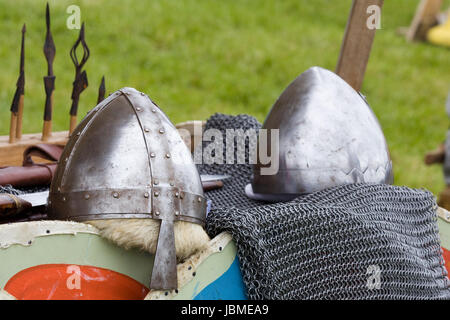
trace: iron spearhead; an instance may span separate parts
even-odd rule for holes
[[[97,104],[104,100],[106,92],[105,83],[105,79],[103,75],[99,89],[98,96]]]
[[[83,67],[87,61],[90,55],[90,51],[85,40],[85,34],[84,23],[83,23],[80,30],[79,36],[75,43],[71,49],[70,54],[72,60],[75,67],[75,78],[73,83],[72,100],[72,106],[70,112],[71,116],[77,116],[78,103],[81,92],[88,86],[88,81],[86,71],[82,71]],[[77,48],[81,44],[83,51],[83,55],[81,61],[78,60],[76,52]]]
[[[16,89],[10,110],[11,112],[16,113],[19,111],[19,104],[20,96],[24,94],[25,82],[25,74],[24,70],[25,58],[24,59],[25,51],[25,42],[26,24],[24,24],[22,30],[21,52],[20,61],[20,74],[18,79],[16,83]]]
[[[49,5],[47,2],[46,13],[46,25],[47,29],[46,32],[46,37],[43,50],[44,50],[44,54],[46,58],[48,66],[48,76],[53,76],[53,63],[56,51],[56,50],[52,35],[50,28],[50,16]]]
[[[84,23],[83,21],[80,31],[79,36],[72,48],[71,47],[70,55],[75,67],[76,73],[76,77],[80,74],[82,69],[84,65],[87,61],[90,55],[90,51],[85,40],[85,32]],[[78,60],[76,52],[77,49],[80,43],[83,49],[83,55],[81,61]]]
[[[24,23],[22,30],[22,34],[21,51],[20,69],[20,72],[24,72],[25,58],[24,56],[25,52],[25,46],[24,48],[25,42],[26,24]]]

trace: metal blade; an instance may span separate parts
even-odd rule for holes
[[[26,24],[24,24],[22,30],[22,34],[21,51],[20,69],[21,74],[23,71],[24,73],[25,61],[25,38],[26,28]]]
[[[16,113],[19,111],[19,102],[20,96],[24,94],[25,82],[24,61],[25,49],[24,45],[25,41],[26,26],[24,23],[22,30],[22,40],[21,44],[20,63],[20,74],[16,84],[16,90],[12,103],[10,110],[11,112]]]
[[[218,181],[222,181],[230,178],[230,176],[226,175],[200,175],[202,183],[203,182]]]
[[[85,34],[84,23],[83,21],[80,31],[79,36],[75,43],[71,49],[70,52],[70,56],[72,60],[75,67],[76,73],[75,79],[80,74],[82,69],[84,65],[87,61],[90,55],[90,51],[85,40]],[[81,61],[78,60],[77,53],[76,53],[78,45],[79,45],[81,44],[83,51],[83,55]]]
[[[105,83],[105,79],[103,75],[99,89],[97,103],[98,104],[104,100],[106,92]]]
[[[49,6],[47,2],[46,13],[46,25],[47,29],[46,33],[46,37],[44,45],[44,52],[48,65],[48,76],[53,76],[53,62],[55,55],[56,50],[55,47],[50,28],[50,17]]]
[[[31,203],[32,205],[32,207],[44,206],[47,204],[47,200],[49,195],[49,191],[45,191],[43,192],[34,193],[19,195],[18,197],[22,199]]]

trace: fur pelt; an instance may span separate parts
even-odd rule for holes
[[[112,219],[110,220],[94,220],[85,222],[96,227],[100,231],[100,235],[118,245],[127,249],[132,248],[136,248],[155,254],[158,237],[159,233],[160,221],[152,219]],[[193,254],[202,249],[208,243],[210,239],[204,230],[200,225],[188,222],[180,221],[175,221],[174,228],[176,253],[178,262],[182,262]]]

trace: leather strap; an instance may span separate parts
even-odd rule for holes
[[[0,185],[4,185],[9,184],[16,188],[21,187],[31,187],[45,185],[49,185],[56,170],[57,166],[56,160],[58,162],[63,150],[63,146],[44,144],[38,144],[29,147],[24,151],[23,158],[23,167],[4,167],[0,168]],[[52,163],[37,164],[32,159],[32,155],[47,160],[52,161]]]
[[[32,159],[32,156],[36,156],[46,160],[58,162],[61,155],[64,147],[59,145],[45,144],[36,144],[38,145],[33,145],[25,149],[23,156],[23,166],[30,166],[35,164]]]

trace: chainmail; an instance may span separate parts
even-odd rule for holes
[[[12,185],[6,185],[4,186],[0,186],[0,194],[2,193],[6,193],[15,195],[19,195],[24,193],[24,192],[11,186]]]
[[[220,165],[214,164],[202,164],[198,166],[200,174],[212,174],[227,175],[231,177],[224,181],[224,188],[211,191],[207,194],[210,199],[215,199],[212,202],[212,208],[223,206],[234,206],[247,208],[261,205],[261,203],[246,197],[244,193],[245,186],[251,178],[252,174],[252,169],[250,165],[243,165],[227,164],[225,163]],[[222,132],[222,136],[226,137],[225,129],[241,129],[245,131],[251,129],[255,129],[257,133],[262,125],[253,117],[247,115],[229,116],[216,113],[207,120],[205,127],[205,131],[211,129],[216,129]],[[245,163],[249,163],[249,148],[256,148],[256,145],[250,144],[250,140],[246,140],[245,159]],[[222,159],[226,159],[226,143],[223,149],[223,155]],[[209,143],[204,141],[202,151],[206,148]],[[234,149],[237,149],[237,141],[234,139]],[[235,152],[235,158],[237,158],[237,150]],[[199,148],[195,151],[199,153]]]
[[[251,179],[251,165],[204,164],[199,166],[200,173],[213,174],[228,174],[231,178],[226,180],[224,188],[205,194],[214,203],[205,224],[211,238],[224,231],[231,233],[236,244],[241,271],[249,299],[450,299],[450,286],[444,264],[437,225],[436,204],[433,195],[427,191],[387,185],[363,184],[353,184],[332,188],[298,198],[288,203],[268,204],[250,200],[245,196],[244,187]],[[253,118],[245,115],[233,116],[215,114],[206,122],[206,129],[213,128],[223,131],[228,128],[261,128],[260,124]]]
[[[50,190],[49,189],[49,187],[45,186],[30,187],[16,188],[12,187],[11,185],[7,185],[3,186],[0,185],[0,193],[7,193],[15,195],[19,195],[23,194],[41,192]]]

